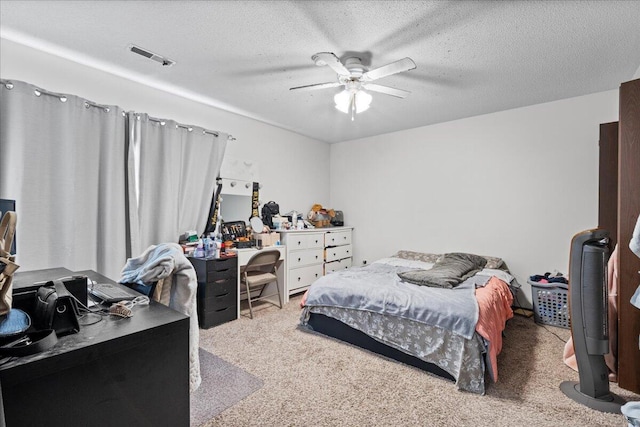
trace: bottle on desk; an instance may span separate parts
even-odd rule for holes
[[[205,254],[204,243],[202,238],[200,239],[199,239],[198,243],[194,251],[194,255],[193,256],[197,258],[204,258]]]
[[[216,245],[214,240],[209,236],[208,236],[204,238],[203,247],[204,245],[205,258],[211,258],[215,257],[216,253]]]

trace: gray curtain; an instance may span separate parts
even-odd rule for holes
[[[126,201],[126,152],[124,111],[117,106],[102,106],[76,96],[51,93],[25,82],[1,80],[0,85],[0,198],[16,200],[17,224],[16,232],[17,250],[17,261],[22,271],[58,267],[65,267],[73,271],[90,269],[116,280],[127,258]]]
[[[129,215],[131,227],[131,256],[137,256],[150,246],[170,242],[177,242],[180,235],[186,231],[193,230],[202,233],[207,223],[207,219],[215,185],[228,139],[228,134],[209,131],[195,126],[182,125],[171,120],[150,118],[147,114],[129,112],[128,116],[129,158],[128,167],[129,193]]]

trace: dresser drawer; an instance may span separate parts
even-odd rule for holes
[[[219,282],[226,279],[235,279],[237,276],[237,270],[235,269],[231,269],[219,271],[210,271],[206,273],[206,283],[214,283]],[[198,276],[198,281],[201,281],[201,276]]]
[[[325,261],[330,262],[346,258],[352,257],[352,247],[349,243],[349,245],[342,246],[330,247],[325,249]]]
[[[287,236],[285,244],[289,247],[289,250],[307,249],[316,248],[321,248],[324,246],[324,242],[322,233],[312,233],[308,234],[291,234]]]
[[[323,264],[315,265],[293,269],[289,271],[288,284],[288,292],[290,293],[298,289],[310,286],[312,283],[323,275]]]
[[[208,328],[219,325],[226,322],[234,320],[237,318],[237,308],[235,304],[234,305],[219,309],[215,310],[198,310],[198,321],[201,328]]]
[[[350,230],[347,231],[326,232],[324,238],[324,246],[331,246],[350,245],[352,242],[352,235]]]
[[[237,265],[237,258],[234,257],[232,258],[213,260],[207,260],[206,265],[207,271],[223,271],[231,269],[235,269]]]
[[[198,308],[204,312],[217,311],[229,307],[235,308],[237,304],[237,293],[228,293],[224,294],[215,296],[205,299],[198,299]]]
[[[220,260],[213,259],[191,258],[190,260],[196,272],[199,282],[209,282],[217,280],[221,278],[236,276],[237,270],[237,258],[220,259]],[[212,273],[219,273],[217,274],[210,274]]]
[[[198,283],[198,299],[209,299],[213,297],[220,297],[231,293],[234,299],[237,294],[237,281],[235,277],[229,277],[231,278],[222,279],[218,281],[209,283]]]
[[[321,264],[323,261],[323,250],[320,248],[317,249],[299,250],[289,252],[289,256],[288,263],[290,269],[294,269],[300,267],[316,264]]]
[[[324,265],[324,270],[325,274],[328,274],[337,271],[346,269],[352,266],[352,258],[346,258],[340,260],[329,262]]]

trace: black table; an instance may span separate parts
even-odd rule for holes
[[[147,306],[134,306],[132,318],[107,316],[97,323],[87,324],[98,320],[97,314],[80,320],[81,326],[79,333],[61,337],[54,347],[42,353],[3,361],[0,367],[1,398],[6,426],[189,426],[189,317],[153,301]],[[36,282],[74,275],[84,275],[99,282],[114,282],[92,271],[71,272],[65,269],[49,269],[15,274],[14,279],[14,293]]]

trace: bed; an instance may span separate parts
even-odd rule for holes
[[[502,348],[502,334],[507,320],[514,316],[511,307],[517,284],[500,258],[457,253],[447,254],[433,254],[410,251],[400,251],[391,257],[381,259],[369,265],[338,271],[322,277],[312,284],[303,298],[300,327],[339,339],[411,365],[454,381],[459,389],[480,394],[485,394],[485,376],[498,381],[497,356]]]

